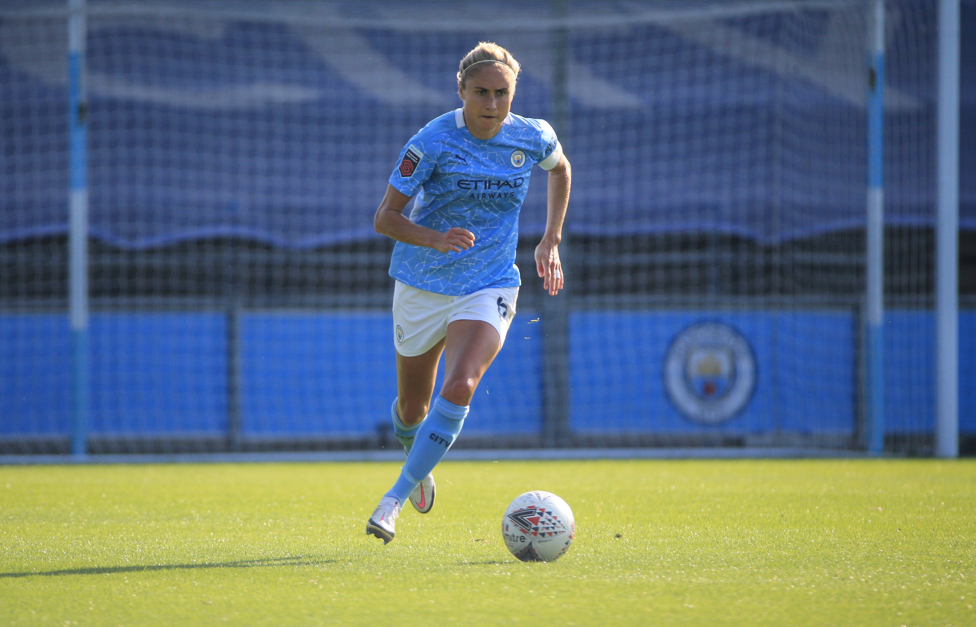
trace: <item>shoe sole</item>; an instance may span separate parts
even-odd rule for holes
[[[392,541],[395,537],[395,533],[389,533],[377,524],[370,518],[366,527],[366,534],[375,536],[375,537],[383,540],[385,545]]]

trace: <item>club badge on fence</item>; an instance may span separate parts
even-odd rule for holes
[[[742,411],[753,397],[757,376],[756,360],[752,348],[743,335],[729,325],[717,322],[704,322],[689,326],[676,335],[665,356],[663,372],[665,389],[672,403],[686,417],[695,422],[712,425],[731,419]]]

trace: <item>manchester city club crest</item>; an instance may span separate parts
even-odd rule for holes
[[[723,323],[708,322],[693,325],[680,332],[674,339],[665,356],[664,381],[666,391],[673,404],[687,418],[698,423],[712,425],[731,419],[742,411],[751,399],[755,389],[757,374],[755,356],[749,343],[738,331]]]
[[[511,165],[514,167],[519,168],[523,166],[525,162],[526,158],[525,153],[521,150],[515,150],[511,156]]]

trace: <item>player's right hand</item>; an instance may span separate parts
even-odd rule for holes
[[[459,252],[470,249],[474,245],[475,237],[473,233],[460,227],[453,227],[447,231],[440,234],[439,238],[434,243],[433,248],[443,253],[452,252]]]

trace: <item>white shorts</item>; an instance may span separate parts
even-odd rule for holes
[[[395,348],[400,355],[407,357],[417,356],[425,353],[446,336],[447,326],[455,320],[478,320],[489,323],[497,330],[502,346],[515,313],[519,287],[487,288],[464,296],[449,296],[421,290],[397,281],[395,285],[393,303],[394,335]]]

